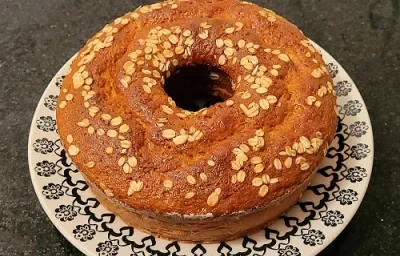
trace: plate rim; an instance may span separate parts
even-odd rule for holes
[[[348,79],[350,83],[354,85],[352,88],[355,93],[359,95],[359,100],[365,111],[365,120],[370,130],[368,134],[364,139],[368,142],[369,149],[371,150],[369,159],[365,159],[366,165],[369,169],[369,174],[366,178],[365,176],[366,184],[359,188],[359,200],[351,207],[347,210],[348,221],[344,223],[335,229],[335,235],[327,237],[322,245],[309,248],[312,255],[319,253],[325,249],[339,236],[352,220],[362,203],[370,183],[370,180],[372,175],[375,151],[373,129],[369,112],[361,93],[351,77],[339,62],[328,52],[313,40],[309,39],[315,46],[327,56],[334,60],[336,65],[340,68],[343,73]],[[72,236],[72,235],[59,220],[55,218],[54,214],[50,214],[52,211],[41,194],[41,189],[33,176],[34,172],[33,171],[35,166],[32,149],[31,145],[34,143],[34,134],[36,123],[35,123],[38,110],[42,108],[42,104],[44,97],[51,88],[50,86],[56,82],[59,73],[63,70],[67,68],[66,64],[71,62],[76,57],[78,53],[76,53],[64,63],[60,69],[56,73],[47,85],[40,98],[33,114],[29,132],[28,145],[28,163],[31,180],[36,195],[45,213],[52,223],[57,229],[73,246],[86,255],[95,255],[91,250]]]
[[[34,142],[34,138],[33,133],[35,129],[35,119],[37,111],[42,107],[41,104],[43,100],[45,94],[46,95],[47,91],[51,89],[50,85],[54,84],[58,78],[57,74],[58,74],[64,69],[66,64],[71,62],[76,57],[78,53],[76,53],[66,61],[60,69],[56,73],[50,81],[43,92],[40,99],[37,104],[37,105],[33,114],[32,121],[29,129],[28,148],[28,163],[31,180],[36,196],[38,199],[43,210],[52,223],[56,228],[64,237],[69,242],[76,248],[84,254],[87,255],[93,255],[91,251],[71,235],[66,229],[54,215],[48,213],[52,212],[48,205],[45,201],[41,194],[41,189],[38,183],[34,181],[33,174],[34,164],[32,148],[31,146]]]
[[[308,39],[319,49],[336,62],[335,65],[339,65],[338,66],[341,70],[349,79],[349,81],[355,86],[351,89],[355,89],[356,93],[360,96],[360,100],[362,104],[365,109],[366,115],[366,122],[370,130],[370,135],[369,133],[366,139],[372,143],[368,144],[371,148],[370,157],[368,163],[367,163],[370,168],[369,174],[366,178],[367,182],[365,186],[359,191],[363,193],[359,193],[359,203],[348,211],[349,221],[344,223],[337,229],[337,235],[333,237],[333,236],[325,240],[327,245],[318,247],[320,249],[316,251],[317,254],[321,252],[329,246],[332,242],[338,238],[338,237],[343,231],[350,223],[359,209],[364,199],[367,190],[369,186],[372,174],[374,161],[375,151],[374,138],[373,133],[373,129],[369,112],[366,104],[362,95],[358,89],[357,85],[356,85],[351,77],[348,73],[338,61],[333,56],[317,43],[311,39]]]

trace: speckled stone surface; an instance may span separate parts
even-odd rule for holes
[[[47,256],[82,255],[57,230],[47,218],[36,197],[29,176],[26,147],[31,119],[37,103],[50,80],[60,67],[82,46],[85,41],[106,23],[139,5],[155,1],[59,0],[55,1],[37,0],[33,1],[13,0],[1,0],[0,5],[0,132],[0,255],[42,255]],[[366,196],[359,210],[345,231],[321,255],[325,256],[342,255],[400,255],[400,244],[398,240],[400,233],[400,152],[398,132],[400,128],[400,5],[398,0],[285,0],[277,1],[253,1],[274,10],[299,26],[307,36],[316,41],[341,63],[356,83],[368,106],[374,131],[376,152],[372,179]]]

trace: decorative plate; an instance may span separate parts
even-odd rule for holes
[[[120,255],[194,256],[209,255],[213,256],[274,255],[285,256],[316,255],[337,237],[350,221],[362,201],[370,179],[373,161],[373,136],[369,116],[361,96],[348,74],[328,53],[316,45],[321,51],[333,78],[338,99],[339,124],[335,138],[314,180],[297,204],[274,224],[255,234],[232,241],[215,244],[191,244],[163,240],[128,226],[112,213],[106,210],[96,199],[81,175],[66,154],[60,142],[57,131],[55,113],[56,103],[62,81],[72,61],[68,61],[52,80],[42,97],[36,110],[31,127],[28,149],[30,171],[33,184],[40,202],[49,218],[62,234],[75,246],[87,255],[113,256]]]

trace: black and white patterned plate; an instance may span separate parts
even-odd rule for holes
[[[297,204],[284,216],[271,226],[253,235],[232,241],[215,244],[191,244],[167,241],[157,238],[128,226],[112,213],[108,211],[97,201],[80,174],[66,154],[60,142],[56,127],[55,112],[57,98],[63,78],[69,67],[71,60],[66,63],[53,79],[42,97],[36,110],[31,127],[29,142],[29,164],[32,181],[39,200],[50,219],[59,230],[70,242],[87,255],[113,256],[120,255],[140,256],[145,255],[170,256],[199,256],[203,255],[220,256],[266,255],[297,256],[315,255],[333,241],[350,221],[361,203],[370,179],[373,161],[373,136],[369,116],[362,98],[352,80],[341,66],[327,53],[316,45],[317,49],[320,49],[332,75],[338,97],[339,124],[335,138],[314,180]]]

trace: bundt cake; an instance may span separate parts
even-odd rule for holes
[[[114,20],[89,40],[74,60],[69,74],[65,77],[58,100],[57,123],[61,140],[67,153],[101,202],[129,225],[164,238],[183,241],[210,242],[229,240],[251,233],[268,225],[292,206],[307,187],[334,136],[337,123],[335,108],[336,99],[331,79],[320,54],[298,28],[272,11],[253,4],[236,0],[172,0],[141,7]],[[189,104],[200,96],[210,96],[211,102]]]

